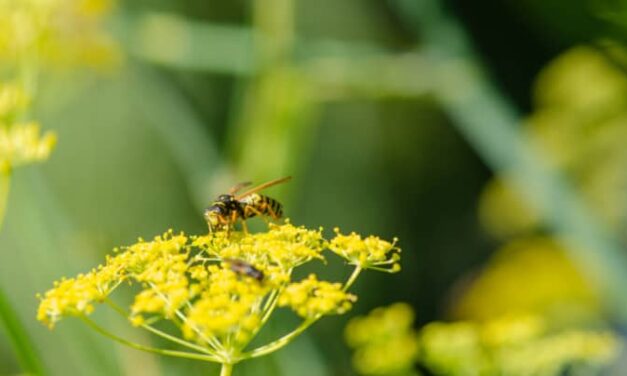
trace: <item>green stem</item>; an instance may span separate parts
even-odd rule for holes
[[[296,337],[308,328],[319,319],[322,315],[318,315],[303,322],[300,326],[290,333],[268,344],[246,353],[242,354],[238,360],[250,359],[266,355],[275,351],[283,347],[292,341]]]
[[[37,375],[44,374],[42,363],[29,336],[25,327],[19,319],[19,315],[12,308],[4,293],[0,288],[0,327],[3,327],[16,354],[17,359],[23,371]],[[0,173],[0,230],[5,217],[10,185],[11,176],[10,173]]]
[[[172,342],[191,349],[204,353],[209,354],[213,354],[208,349],[194,344],[171,335],[155,328],[145,323],[140,325],[140,327],[154,334]],[[105,299],[105,301],[113,310],[126,319],[128,319],[128,316],[124,310],[109,299]]]
[[[159,354],[162,355],[203,361],[221,363],[221,359],[210,355],[186,352],[155,348],[129,341],[111,333],[94,322],[85,316],[79,316],[86,324],[97,332],[106,337],[127,346],[141,351]]]
[[[232,376],[233,364],[229,363],[223,363],[222,366],[220,376]]]
[[[209,345],[213,347],[216,351],[224,350],[224,348],[220,342],[216,338],[212,336],[207,336],[193,324],[190,324],[190,327],[195,331],[197,335],[201,338]],[[160,291],[154,283],[150,283],[151,288],[155,291],[168,306],[171,306],[169,299],[162,293]],[[187,317],[179,310],[175,308],[175,315],[184,323],[188,323]]]
[[[351,275],[345,284],[342,291],[346,292],[352,286],[363,269],[361,266],[357,265],[353,271]]]
[[[303,332],[322,317],[322,315],[318,315],[306,320],[297,328],[293,331],[277,340],[251,351],[241,355],[238,360],[241,360],[259,357],[273,352],[283,347],[292,341],[292,340]],[[357,265],[349,278],[343,287],[343,291],[347,291],[353,284],[363,269],[361,266]]]

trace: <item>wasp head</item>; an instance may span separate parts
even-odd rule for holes
[[[224,217],[227,211],[224,207],[220,205],[214,204],[206,209],[204,212],[204,217],[209,227],[210,232],[214,231],[218,229],[222,226]]]

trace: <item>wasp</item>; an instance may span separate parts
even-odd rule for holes
[[[242,225],[245,231],[247,231],[245,220],[256,216],[269,217],[275,220],[280,218],[283,213],[282,205],[274,199],[258,193],[259,191],[278,184],[288,181],[292,177],[285,177],[267,182],[253,188],[237,196],[237,192],[251,184],[250,182],[240,183],[230,189],[229,193],[220,195],[204,212],[204,217],[208,225],[210,232],[221,230],[229,231],[239,219],[242,221]]]
[[[244,261],[239,259],[226,258],[222,260],[229,264],[231,270],[236,273],[240,275],[244,275],[252,278],[258,281],[258,282],[262,282],[264,278],[264,273],[252,265]]]

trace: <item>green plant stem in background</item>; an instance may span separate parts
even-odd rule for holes
[[[18,361],[22,369],[26,373],[36,375],[43,375],[44,373],[41,362],[34,349],[35,348],[26,331],[2,290],[0,290],[0,324],[4,329],[12,346]]]
[[[227,363],[223,363],[222,366],[220,376],[232,376],[233,364]]]
[[[43,368],[25,328],[20,321],[18,316],[12,308],[4,292],[0,288],[0,324],[4,329],[13,348],[18,361],[23,370],[27,373],[38,375],[43,375]],[[0,228],[1,230],[5,215],[10,187],[11,177],[9,173],[0,174]]]

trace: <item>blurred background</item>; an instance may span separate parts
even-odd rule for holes
[[[81,10],[56,20],[68,42],[47,48],[48,56],[40,59],[37,96],[33,99],[33,117],[58,134],[58,145],[47,163],[15,169],[0,243],[0,284],[43,358],[45,371],[52,375],[206,375],[218,371],[213,366],[186,360],[159,358],[114,345],[74,320],[66,320],[53,332],[36,322],[37,292],[44,292],[60,276],[71,276],[97,265],[112,248],[173,229],[196,235],[207,231],[201,212],[217,194],[242,181],[261,182],[291,174],[294,180],[267,193],[283,202],[293,223],[376,235],[400,238],[403,271],[399,274],[367,273],[354,287],[359,300],[349,315],[324,319],[291,345],[269,357],[245,363],[235,370],[235,375],[352,375],[351,352],[340,335],[349,317],[398,301],[409,302],[416,312],[416,330],[431,321],[483,321],[524,312],[540,316],[552,328],[588,328],[610,330],[619,340],[627,321],[627,55],[627,4],[623,1],[548,1],[326,0],[180,1],[144,0],[110,2],[91,0]],[[21,374],[21,368],[0,326],[0,375]],[[82,36],[83,16],[101,26],[93,40]],[[140,341],[152,340],[113,320],[116,330]],[[345,279],[340,260],[326,269],[330,279]],[[619,359],[603,369],[608,374],[623,374]],[[106,40],[106,48],[92,43]]]

